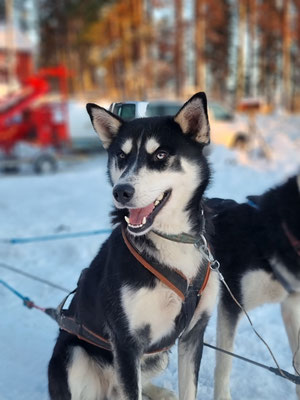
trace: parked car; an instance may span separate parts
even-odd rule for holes
[[[179,101],[133,101],[129,102],[111,103],[109,110],[115,114],[126,120],[137,118],[155,116],[161,116],[172,115],[176,114],[181,107],[183,103]]]
[[[211,127],[211,138],[213,143],[220,144],[230,147],[244,147],[248,141],[247,130],[247,124],[242,120],[238,121],[234,114],[227,109],[221,104],[217,102],[209,102],[209,116]],[[126,120],[137,118],[153,116],[163,116],[176,114],[183,104],[182,102],[178,101],[128,101],[126,102],[122,102],[112,103],[109,108],[110,111]]]

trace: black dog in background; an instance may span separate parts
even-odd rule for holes
[[[216,259],[220,261],[222,274],[235,296],[247,311],[265,303],[281,302],[282,315],[293,355],[298,348],[298,332],[300,328],[300,174],[291,178],[283,184],[268,191],[260,196],[250,196],[248,203],[239,204],[232,200],[212,199],[206,201],[214,216],[213,220],[215,228],[215,235],[212,241]],[[237,325],[243,314],[224,287],[222,286],[218,310],[217,339],[217,346],[232,352]],[[231,369],[231,358],[217,351],[215,378],[215,400],[230,400],[229,380]],[[295,357],[295,364],[300,371],[300,351]],[[297,385],[297,395],[300,400],[300,387]]]

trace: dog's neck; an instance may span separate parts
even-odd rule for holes
[[[154,258],[159,262],[170,267],[181,271],[188,279],[192,279],[197,274],[198,270],[202,263],[202,255],[193,243],[188,244],[184,242],[170,240],[167,236],[172,235],[180,237],[183,233],[188,234],[195,238],[204,233],[205,225],[205,218],[201,204],[192,219],[188,212],[186,212],[181,216],[177,215],[172,218],[169,223],[164,226],[159,226],[159,230],[154,226],[153,230],[149,231],[146,235],[138,237],[132,236],[132,239],[138,249],[146,258],[150,256]],[[164,237],[155,233],[156,229],[161,233]]]

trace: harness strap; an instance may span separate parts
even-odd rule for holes
[[[90,344],[100,348],[108,351],[112,351],[112,346],[110,341],[104,337],[95,333],[89,329],[84,325],[76,321],[76,319],[72,317],[66,316],[64,312],[66,310],[61,310],[60,314],[55,313],[55,318],[53,315],[53,311],[51,314],[47,312],[51,317],[55,319],[61,329],[67,332],[72,335],[75,335],[79,339],[84,341]],[[169,350],[173,345],[172,345],[159,349],[153,351],[145,352],[146,355],[149,355]]]
[[[290,243],[298,255],[299,257],[300,255],[300,240],[297,239],[290,231],[287,226],[286,222],[282,222],[282,227]]]
[[[276,267],[270,262],[268,262],[269,265],[275,277],[278,281],[289,294],[294,293],[294,291],[289,283]]]
[[[207,268],[206,272],[202,286],[200,289],[199,294],[201,295],[206,287],[210,276],[211,271],[210,264],[209,262]]]
[[[129,240],[124,230],[122,228],[122,235],[125,243],[127,247],[131,253],[139,262],[141,264],[162,282],[172,290],[184,301],[188,288],[188,279],[179,271],[170,269],[162,266],[155,262],[155,266],[151,265],[148,261],[144,259]]]
[[[66,316],[63,312],[60,315],[59,325],[61,329],[62,329],[73,335],[77,336],[78,338],[98,347],[99,347],[108,351],[113,351],[110,342],[105,338],[88,329],[84,324],[78,323],[74,318]]]
[[[195,293],[195,298],[199,299],[207,284],[210,274],[210,263],[208,263],[205,274],[201,271],[190,285],[187,278],[180,271],[161,266],[157,263],[152,265],[142,257],[129,240],[124,230],[122,230],[122,235],[125,243],[131,253],[142,265],[162,282],[177,294],[183,300],[184,318],[185,326],[189,324],[198,303],[195,299],[194,306],[190,308],[188,304],[192,293]],[[92,331],[73,317],[66,315],[67,310],[63,309],[64,305],[71,294],[75,293],[77,289],[75,289],[66,296],[59,305],[56,310],[50,309],[45,311],[56,320],[60,328],[70,334],[77,336],[79,339],[108,351],[112,351],[112,345],[108,339]],[[148,355],[168,350],[174,345],[170,346],[144,353]]]

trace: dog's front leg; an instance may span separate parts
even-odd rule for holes
[[[239,320],[241,317],[241,313],[237,307],[233,306],[230,313],[228,312],[221,299],[218,306],[217,329],[217,346],[232,353],[234,345],[234,341]],[[230,389],[230,377],[232,366],[232,357],[221,352],[217,351],[216,354],[216,362],[214,378],[214,400],[231,400]]]
[[[138,346],[136,346],[129,340],[126,345],[125,342],[114,344],[114,356],[116,372],[117,372],[119,390],[120,394],[120,399],[125,400],[142,400],[141,370],[141,359],[142,355],[141,350]]]
[[[198,377],[203,348],[203,335],[209,318],[207,314],[203,314],[199,321],[195,325],[192,329],[184,333],[179,340],[178,347],[178,352],[179,394],[179,400],[196,400]]]
[[[295,354],[295,366],[298,372],[300,372],[300,342],[299,344],[300,336],[300,293],[291,293],[287,298],[281,305],[281,309],[282,315],[289,341],[291,349],[294,358]],[[300,386],[297,384],[296,389],[298,399],[300,400]]]

